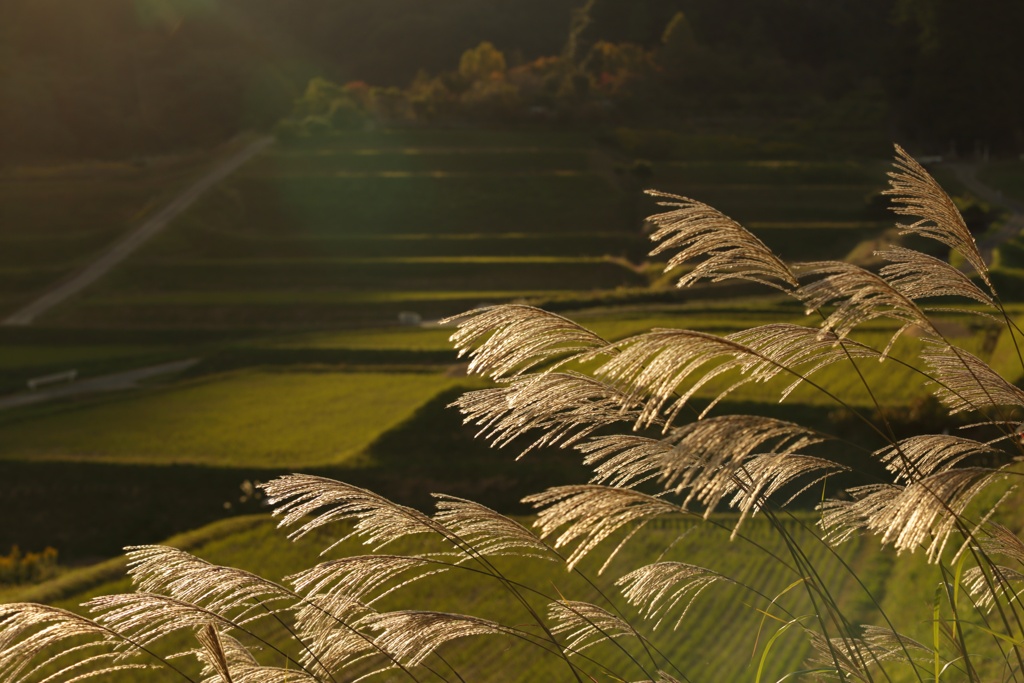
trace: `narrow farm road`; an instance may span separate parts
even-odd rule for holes
[[[38,317],[99,279],[138,248],[166,227],[168,223],[193,204],[202,194],[236,170],[255,155],[273,142],[272,137],[262,137],[248,145],[212,169],[136,229],[114,243],[95,260],[82,270],[60,283],[37,299],[6,318],[0,324],[7,326],[30,326]]]
[[[140,382],[155,377],[182,372],[197,363],[199,359],[192,358],[110,374],[41,389],[0,396],[0,410],[8,409],[45,402],[51,400],[80,395],[126,390],[138,387]]]

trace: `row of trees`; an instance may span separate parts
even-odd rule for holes
[[[879,1],[808,4],[791,0],[768,3],[715,3],[702,0],[643,0],[631,4],[612,0],[590,0],[573,12],[564,46],[559,53],[524,61],[515,48],[507,55],[487,41],[463,52],[456,69],[432,74],[422,69],[407,87],[369,87],[359,80],[342,89],[315,79],[299,101],[287,131],[349,127],[373,118],[391,123],[480,120],[491,122],[552,119],[607,123],[645,123],[740,114],[765,119],[800,119],[844,127],[870,128],[886,139],[896,136],[943,154],[951,148],[965,153],[980,145],[1013,152],[1024,143],[1024,95],[1011,84],[1020,66],[1013,36],[999,17],[1024,17],[1024,5],[1008,6],[997,14],[965,8],[953,2],[904,0],[895,6]],[[749,21],[729,21],[735,13],[742,13]]]
[[[534,107],[601,117],[612,107],[618,116],[648,115],[652,110],[673,116],[743,115],[847,119],[943,150],[951,143],[968,150],[980,142],[1014,152],[1023,145],[1024,92],[1015,86],[1021,63],[1015,28],[1024,21],[1024,3],[995,0],[980,7],[950,0],[849,0],[818,3],[795,0],[523,0],[513,6],[493,0],[458,0],[426,6],[416,0],[294,0],[93,0],[9,0],[0,4],[0,154],[4,161],[41,156],[127,156],[215,143],[245,128],[269,126],[286,114],[314,75],[336,83],[363,82],[376,86],[350,99],[367,114],[380,118],[426,120],[458,114],[506,117]],[[469,75],[457,69],[460,53],[489,40],[496,50],[470,49],[477,58],[498,60]]]
[[[390,123],[473,121],[499,122],[565,119],[602,123],[660,116],[668,112],[701,115],[735,108],[739,103],[757,103],[761,115],[800,113],[806,109],[806,101],[786,95],[801,86],[791,71],[782,60],[751,60],[701,44],[685,14],[678,12],[671,16],[657,42],[651,46],[628,42],[595,41],[584,44],[576,39],[586,33],[575,25],[563,53],[516,64],[488,40],[462,53],[456,69],[433,75],[422,69],[407,87],[371,86],[360,80],[341,86],[319,76],[312,79],[281,130],[285,134],[307,134],[362,126],[372,120]],[[867,93],[876,113],[884,112],[877,90]]]

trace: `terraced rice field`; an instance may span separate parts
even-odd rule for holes
[[[624,196],[589,167],[592,150],[586,139],[566,136],[552,149],[544,136],[464,133],[447,136],[426,132],[397,137],[383,133],[342,138],[323,148],[273,148],[244,167],[184,215],[171,228],[84,297],[55,314],[55,321],[72,325],[210,326],[351,325],[394,322],[399,311],[410,310],[432,317],[453,313],[481,302],[645,284],[645,278],[612,257],[626,255],[643,238],[628,222]]]
[[[641,217],[657,210],[654,202],[642,197],[639,184],[614,170],[607,151],[587,136],[549,132],[447,131],[385,131],[339,135],[317,145],[279,143],[248,163],[175,221],[170,228],[80,298],[51,313],[51,323],[74,326],[247,328],[392,325],[404,310],[431,320],[485,303],[523,299],[537,300],[643,288],[651,281],[642,265],[648,248]],[[865,216],[865,199],[884,183],[884,164],[871,162],[735,162],[658,163],[648,185],[698,198],[749,224],[787,258],[840,257],[885,227]]]
[[[884,162],[760,162],[669,162],[657,165],[650,184],[658,189],[691,197],[713,206],[743,224],[786,260],[842,259],[861,242],[876,237],[892,224],[892,220],[879,220],[865,209],[870,199],[884,188],[887,168]]]
[[[517,300],[597,301],[632,296],[663,277],[646,261],[649,244],[641,219],[658,209],[622,160],[588,136],[565,133],[419,130],[352,133],[314,144],[273,145],[214,188],[159,235],[94,285],[41,318],[36,329],[0,333],[0,384],[18,389],[30,375],[77,367],[86,375],[189,357],[203,358],[195,377],[133,393],[0,415],[0,473],[25,483],[15,492],[0,490],[0,498],[45,509],[45,489],[60,462],[77,469],[62,478],[62,514],[85,505],[95,491],[74,480],[109,477],[126,493],[111,504],[134,510],[141,499],[169,496],[156,468],[192,475],[189,467],[218,469],[201,520],[220,514],[222,480],[233,490],[253,467],[269,473],[305,467],[361,467],[368,478],[385,462],[393,490],[416,499],[425,481],[442,480],[461,467],[460,481],[512,506],[523,483],[562,476],[564,462],[526,474],[493,463],[510,463],[511,455],[488,453],[444,406],[464,380],[442,367],[456,363],[444,329],[396,326],[401,312],[415,312],[428,321],[489,303]],[[884,184],[885,162],[733,161],[653,164],[653,176],[642,184],[704,200],[740,220],[790,259],[840,258],[885,229],[866,208],[866,199]],[[28,199],[5,206],[0,237],[0,288],[13,304],[64,276],[159,202],[155,197],[188,175],[135,173],[130,189],[119,181],[121,169],[102,186],[78,177],[20,179],[9,187]],[[678,327],[724,333],[768,322],[806,322],[800,310],[771,297],[728,301],[710,288],[699,297],[665,291],[662,306],[623,311],[593,310],[579,320],[611,340],[657,327]],[[904,404],[921,393],[920,381],[865,361],[863,371],[886,404]],[[850,372],[826,370],[819,377],[831,390],[852,392],[854,406],[871,407],[871,398],[851,385]],[[823,422],[833,406],[821,392],[800,390],[792,404]],[[69,202],[84,208],[73,218],[40,200],[62,182]],[[759,386],[736,394],[738,402],[775,403],[778,392]],[[49,227],[31,235],[7,227],[31,220]],[[115,544],[155,539],[150,535],[123,537],[111,530]],[[981,348],[983,340],[967,329],[966,348]],[[879,329],[866,332],[880,346],[886,333]],[[67,517],[53,518],[48,528],[60,528]]]
[[[15,168],[3,170],[0,180],[0,314],[6,314],[40,294],[53,284],[89,262],[109,244],[167,201],[182,187],[203,163],[202,159],[183,158],[175,160],[163,160],[151,167],[136,167],[129,164],[97,163],[66,167]]]
[[[524,490],[581,479],[578,453],[540,452],[513,464],[514,449],[492,453],[446,406],[470,382],[455,370],[447,329],[393,325],[402,310],[437,318],[490,302],[599,294],[646,286],[654,270],[641,268],[647,246],[639,218],[655,209],[630,179],[607,171],[596,143],[581,137],[471,131],[354,134],[320,146],[273,147],[212,191],[164,233],[79,298],[52,312],[39,336],[4,335],[0,378],[72,364],[98,367],[184,352],[205,357],[201,375],[119,396],[6,414],[0,422],[0,469],[3,506],[31,510],[31,537],[65,541],[78,559],[129,543],[153,542],[186,521],[192,528],[241,508],[239,481],[307,468],[343,476],[420,506],[440,487],[508,510]],[[653,664],[636,644],[594,647],[579,666],[597,678],[610,670],[622,680],[639,680],[647,667],[677,670],[693,681],[754,680],[768,642],[772,642],[760,680],[772,681],[802,667],[811,651],[798,625],[771,641],[782,622],[812,623],[814,610],[795,572],[753,547],[755,542],[784,557],[778,537],[760,517],[744,525],[745,539],[729,542],[727,531],[678,519],[652,525],[632,540],[597,583],[614,596],[613,578],[659,557],[711,567],[736,581],[716,583],[698,598],[676,629],[680,608],[647,634],[658,648]],[[885,226],[865,210],[866,200],[883,183],[883,163],[734,162],[656,164],[650,185],[706,201],[743,222],[790,259],[840,258],[878,236]],[[830,428],[837,405],[826,390],[867,416],[876,404],[901,409],[927,393],[926,378],[889,362],[859,361],[857,374],[844,365],[825,369],[780,408],[772,408],[785,382],[743,388],[723,410],[753,409]],[[720,299],[710,298],[570,316],[612,341],[660,326],[725,334],[771,322],[808,323],[799,308],[775,298]],[[292,544],[267,520],[257,520],[198,544],[197,555],[279,579],[322,560],[318,553],[345,530]],[[456,569],[408,586],[378,603],[381,609],[417,608],[471,613],[530,629],[530,616],[493,578]],[[914,636],[927,638],[928,596],[936,580],[927,568],[907,562],[894,571],[892,557],[862,538],[842,548],[843,556]],[[527,681],[573,679],[563,662],[519,642],[481,637],[453,643],[441,652],[466,680]],[[538,612],[557,596],[602,602],[592,587],[555,564],[504,557],[495,564],[536,591],[527,599]],[[828,550],[799,527],[814,520],[806,514],[786,522],[851,620],[879,622],[868,600]],[[13,299],[73,266],[70,247],[48,263],[0,262],[0,285],[9,277]],[[984,358],[994,350],[1010,365],[1017,357],[964,316],[957,316],[949,334],[960,346]],[[71,571],[62,586],[32,589],[72,608],[91,595],[127,589],[126,582],[75,581]],[[894,329],[872,323],[855,338],[881,349]],[[112,214],[85,221],[97,245],[113,236],[95,227],[125,219]],[[922,344],[909,333],[892,355],[910,360]],[[696,394],[698,407],[729,384],[724,377]],[[411,540],[388,551],[423,552],[437,547]],[[332,557],[367,552],[353,540],[334,549]],[[1011,268],[1024,262],[1012,244],[1003,255]],[[582,568],[597,577],[600,561],[593,557]],[[133,197],[109,198],[125,211]],[[141,337],[126,333],[132,328],[154,328]],[[279,630],[267,636],[287,650]],[[4,538],[24,538],[0,526]],[[10,245],[23,238],[0,234]]]

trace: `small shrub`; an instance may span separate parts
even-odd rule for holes
[[[23,553],[16,544],[7,556],[0,556],[0,585],[15,585],[37,583],[44,581],[56,575],[57,566],[58,551],[50,546],[38,553],[34,552]]]
[[[321,138],[330,135],[333,130],[331,122],[329,119],[323,116],[312,115],[307,117],[302,121],[301,126],[302,133],[307,136],[315,138]]]

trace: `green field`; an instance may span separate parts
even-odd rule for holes
[[[302,468],[330,465],[357,465],[358,458],[379,435],[401,423],[430,398],[453,385],[452,379],[437,374],[413,373],[266,372],[254,371],[196,381],[151,391],[142,396],[116,398],[57,414],[19,420],[0,426],[0,457],[19,459],[59,459],[130,463]]]
[[[152,389],[140,396],[119,397],[10,419],[0,425],[0,457],[19,460],[58,459],[110,462],[223,466],[272,467],[282,464],[297,468],[355,463],[368,446],[436,395],[456,385],[460,381],[438,371],[408,372],[432,362],[451,363],[457,361],[448,341],[451,329],[401,329],[275,337],[223,347],[222,356],[229,364],[234,354],[251,363],[273,363],[280,366],[221,374]],[[899,359],[913,363],[922,346],[918,340],[907,335],[894,347],[890,361],[858,360],[858,367],[874,398],[845,360],[821,371],[797,390],[779,409],[801,413],[809,407],[837,409],[836,395],[851,407],[871,409],[876,398],[884,405],[904,406],[930,393],[927,377],[899,364]],[[735,311],[725,321],[706,312],[660,316],[620,314],[580,320],[613,341],[657,327],[696,329],[724,334],[771,322],[800,322],[803,316]],[[768,384],[750,384],[731,394],[731,401],[746,403],[778,403],[782,389],[794,379],[786,375]],[[878,325],[854,336],[855,340],[882,349],[895,329]],[[984,357],[990,351],[982,335],[953,337],[962,348]],[[697,392],[696,399],[711,399],[736,379],[729,374]],[[316,362],[363,363],[363,371],[340,372],[327,366],[319,370],[302,364]],[[407,371],[365,372],[372,367],[400,363]],[[218,368],[215,356],[206,372]]]
[[[630,542],[604,575],[598,577],[599,557],[613,548],[615,540],[607,541],[581,567],[628,616],[637,617],[616,594],[612,579],[641,564],[661,559],[682,561],[714,569],[769,596],[778,595],[798,577],[749,543],[760,543],[775,552],[786,552],[763,520],[754,520],[743,526],[746,540],[728,541],[728,532],[701,523],[669,520],[654,524]],[[768,608],[768,601],[736,585],[716,584],[699,596],[676,631],[672,628],[682,609],[670,611],[670,620],[655,629],[642,629],[664,656],[693,680],[753,680],[764,645],[779,624],[769,620],[759,637],[760,609]],[[365,553],[369,550],[354,540],[338,546],[325,558],[318,553],[342,533],[339,528],[292,544],[269,520],[199,545],[190,551],[209,561],[247,569],[276,580],[331,557]],[[411,584],[376,605],[381,610],[414,608],[469,613],[531,630],[530,617],[495,579],[475,573],[471,565],[468,570],[455,570]],[[556,658],[514,640],[480,637],[455,641],[440,652],[468,680],[483,679],[500,681],[573,680],[566,666]],[[540,592],[527,594],[533,607],[543,612],[547,603],[560,596],[606,604],[594,589],[556,564],[539,560],[498,558],[494,563],[504,573]],[[48,594],[59,605],[74,609],[84,600],[98,594],[130,590],[126,580],[110,580],[112,568],[75,581],[74,574],[33,591]],[[795,522],[788,522],[789,531],[808,542],[808,553],[837,597],[850,599],[858,594],[847,574],[821,545],[813,545]],[[773,644],[763,680],[775,680],[786,671],[798,669],[810,650],[795,628]],[[643,675],[619,648],[601,646],[587,651],[588,656],[630,681]],[[809,605],[805,594],[797,590],[782,597],[772,611],[776,616],[808,614]],[[861,572],[875,554],[852,542],[843,548],[843,555]],[[392,553],[422,553],[441,548],[426,540],[395,543],[387,549]],[[651,665],[628,639],[622,644],[638,662]],[[269,628],[264,635],[283,646],[282,632]],[[594,664],[581,659],[580,666],[601,678]],[[862,577],[881,584],[883,575]],[[715,647],[726,638],[734,647]],[[173,680],[167,676],[153,675],[154,681]],[[174,641],[181,646],[189,642],[181,636]],[[458,582],[459,591],[451,591],[452,581]],[[89,578],[95,584],[84,589]]]
[[[77,347],[42,347],[34,346],[8,347],[0,358],[0,369],[5,370],[39,367],[48,367],[56,365],[70,365],[100,359],[127,357],[153,352],[150,348],[144,347],[111,345],[99,346],[84,345]]]
[[[579,566],[584,579],[559,564],[537,559],[494,557],[491,562],[494,571],[513,579],[532,610],[543,615],[549,602],[558,599],[589,601],[621,614],[650,640],[650,656],[629,637],[592,648],[574,661],[596,679],[637,680],[648,666],[682,672],[688,680],[772,681],[806,666],[811,649],[800,625],[818,631],[813,608],[802,585],[807,573],[792,568],[793,560],[773,525],[762,515],[745,521],[736,540],[728,540],[736,516],[716,513],[708,523],[685,516],[663,518],[650,523],[621,546],[616,557],[602,573],[599,566],[624,537],[621,532],[602,542]],[[936,588],[944,584],[940,568],[926,564],[920,553],[899,557],[870,536],[854,538],[830,550],[816,539],[814,514],[804,514],[780,516],[780,526],[801,549],[803,560],[813,565],[815,580],[826,589],[850,623],[888,626],[929,646],[932,642],[931,620]],[[183,548],[209,562],[244,569],[287,586],[286,577],[326,560],[372,553],[357,537],[335,543],[352,529],[348,523],[335,524],[292,543],[270,517],[263,515],[236,517],[169,540],[167,544]],[[474,615],[531,632],[540,632],[529,613],[496,577],[470,562],[404,585],[372,603],[376,610],[420,609]],[[562,660],[519,641],[490,635],[450,641],[438,653],[466,679],[516,682],[574,680]],[[713,583],[687,606],[688,599],[667,610],[662,619],[643,620],[622,598],[613,580],[638,567],[655,561],[677,561],[711,569],[734,581]],[[116,560],[69,572],[38,586],[0,592],[4,601],[41,600],[75,611],[91,597],[133,590],[120,562]],[[259,648],[253,653],[265,665],[288,666],[282,653],[296,658],[301,651],[282,626],[266,619],[246,628],[282,651]],[[965,623],[966,636],[984,680],[997,680],[1000,659],[983,656],[995,650],[983,624]],[[445,546],[427,533],[390,543],[381,553],[421,555],[445,550]],[[188,630],[169,637],[156,651],[165,653],[194,645]],[[892,682],[917,680],[910,674],[890,669]],[[1008,511],[998,517],[1016,530],[1021,523]],[[147,680],[176,680],[171,674],[154,673]],[[1004,509],[1011,512],[1021,500],[1018,492]],[[345,673],[354,677],[365,670],[362,664]],[[185,658],[176,661],[190,671],[193,665]],[[131,677],[110,676],[109,681],[131,681]],[[426,665],[445,667],[435,656]],[[253,636],[236,631],[246,643]]]

